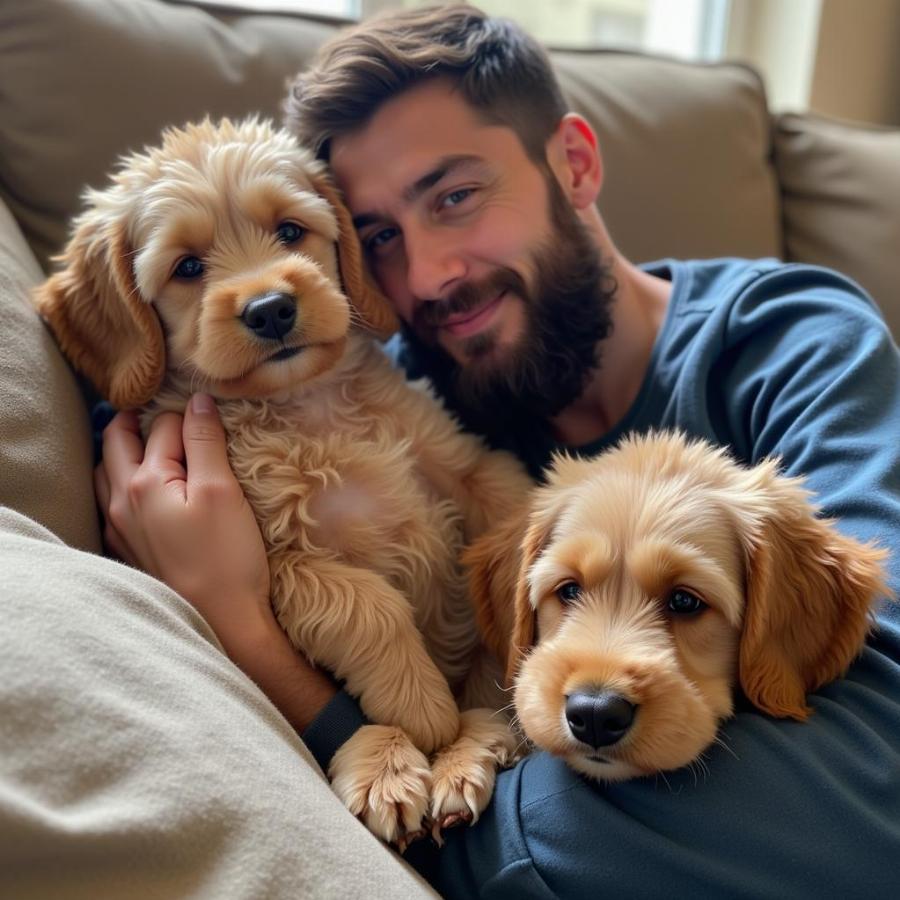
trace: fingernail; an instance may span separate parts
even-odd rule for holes
[[[200,393],[192,395],[191,402],[191,408],[194,413],[202,415],[214,413],[216,408],[214,399],[209,394]]]

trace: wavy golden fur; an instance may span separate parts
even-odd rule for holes
[[[507,723],[486,710],[458,710],[486,695],[483,685],[463,682],[470,668],[486,673],[459,560],[463,544],[505,517],[531,487],[527,476],[509,455],[488,452],[477,438],[461,433],[424,384],[409,385],[371,339],[395,329],[394,315],[363,269],[359,245],[347,212],[319,164],[288,133],[256,120],[234,123],[223,119],[166,131],[160,146],[126,157],[108,189],[92,192],[61,260],[64,267],[37,291],[37,305],[67,355],[117,407],[145,406],[144,423],[163,410],[182,411],[192,390],[214,394],[228,437],[229,459],[259,522],[269,552],[274,610],[295,647],[345,681],[374,725],[361,729],[338,753],[330,770],[337,793],[382,838],[402,841],[429,812],[438,824],[477,817],[492,791],[495,768],[513,749]],[[251,305],[275,297],[282,321],[247,318]],[[202,264],[202,276],[178,275],[187,256]]]
[[[874,600],[887,595],[881,565],[886,552],[842,536],[828,521],[817,518],[800,479],[780,476],[773,460],[748,469],[738,465],[723,451],[674,433],[629,438],[597,459],[556,458],[546,485],[536,489],[529,511],[478,540],[467,553],[474,596],[485,641],[505,663],[521,728],[534,744],[562,757],[573,767],[600,780],[615,780],[676,768],[695,761],[715,738],[719,722],[733,713],[733,692],[738,685],[757,708],[771,715],[802,720],[810,714],[805,695],[842,674],[862,648]]]

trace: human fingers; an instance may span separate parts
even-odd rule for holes
[[[148,469],[163,476],[167,483],[172,480],[184,481],[186,475],[184,463],[185,451],[182,434],[183,420],[182,416],[173,412],[165,412],[156,417],[151,425],[145,453],[144,462]]]
[[[103,431],[102,442],[103,463],[110,486],[113,491],[127,484],[133,473],[142,462],[144,455],[144,447],[140,432],[137,415],[132,411],[122,411],[117,413]]]
[[[108,477],[102,460],[94,469],[94,479],[95,493],[103,525],[103,543],[108,555],[123,561],[131,565],[135,565],[135,558],[123,537],[112,523],[110,513],[111,491]]]
[[[102,461],[94,468],[94,482],[95,494],[99,508],[104,518],[108,518],[108,512],[111,493],[110,488],[109,481],[103,461]]]
[[[205,394],[194,394],[185,412],[183,431],[184,448],[188,474],[188,494],[194,489],[214,483],[232,483],[235,479],[228,461],[225,434],[213,397]]]

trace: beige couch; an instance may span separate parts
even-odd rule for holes
[[[61,245],[84,184],[100,185],[118,154],[156,140],[162,126],[210,115],[278,114],[286,79],[306,63],[336,23],[151,0],[0,0],[0,504],[12,508],[0,516],[0,894],[20,896],[174,896],[418,896],[426,888],[337,806],[304,748],[257,690],[224,660],[211,633],[186,604],[150,579],[96,556],[102,546],[91,486],[92,452],[89,418],[81,390],[28,304],[28,293]],[[661,257],[774,256],[831,265],[858,279],[880,303],[895,335],[900,337],[900,298],[895,288],[900,240],[900,134],[797,115],[770,117],[760,79],[741,65],[693,65],[634,54],[598,51],[553,53],[571,107],[587,115],[599,133],[607,171],[600,207],[621,250],[638,261]]]

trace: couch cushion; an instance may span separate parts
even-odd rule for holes
[[[42,265],[64,242],[69,217],[77,210],[84,185],[100,186],[119,155],[157,141],[162,127],[212,115],[243,115],[254,112],[279,117],[288,77],[304,65],[315,48],[333,29],[325,24],[289,16],[219,12],[186,4],[139,0],[32,0],[0,3],[0,183],[0,194],[14,213]]]
[[[771,158],[770,120],[762,81],[753,70],[738,64],[695,64],[633,53],[557,52],[553,56],[567,99],[597,128],[605,169],[605,183],[598,203],[616,246],[630,258],[638,262],[662,257],[703,258],[729,255],[751,257],[778,256],[782,253],[777,190]]]
[[[775,159],[783,194],[786,258],[825,265],[844,271],[866,288],[880,305],[896,339],[900,342],[900,298],[897,257],[900,250],[900,129],[883,129],[807,115],[779,116],[775,136]]]
[[[88,418],[80,392],[53,339],[31,307],[28,290],[43,277],[39,267],[7,209],[0,203],[0,340],[0,503],[29,515],[75,547],[99,551],[100,541],[92,483],[92,450]]]

